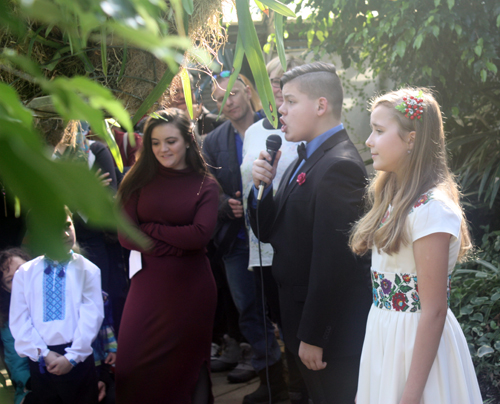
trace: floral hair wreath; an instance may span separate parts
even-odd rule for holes
[[[423,103],[423,93],[421,90],[415,98],[415,96],[403,97],[403,102],[395,107],[399,111],[412,120],[417,119],[421,119],[423,112],[423,108],[426,104]]]

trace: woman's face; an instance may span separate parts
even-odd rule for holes
[[[9,292],[13,291],[12,290],[12,283],[14,275],[17,270],[20,266],[26,262],[26,261],[21,258],[17,256],[15,256],[10,259],[8,268],[3,272],[2,283],[2,287]]]
[[[186,157],[186,151],[189,146],[185,141],[179,129],[173,124],[163,124],[155,127],[152,131],[151,137],[153,153],[158,161],[162,166],[176,170],[181,170],[187,168]]]

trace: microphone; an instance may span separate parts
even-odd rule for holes
[[[271,156],[271,160],[270,164],[273,166],[276,155],[282,144],[282,138],[278,135],[274,134],[267,137],[266,146],[267,151]],[[257,198],[257,201],[260,201],[262,197],[265,185],[264,181],[261,181]]]

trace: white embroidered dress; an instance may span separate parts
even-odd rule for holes
[[[459,254],[461,215],[458,207],[439,190],[433,189],[420,197],[409,214],[408,220],[411,242],[408,246],[401,246],[400,251],[390,256],[382,252],[372,251],[372,279],[374,303],[369,314],[361,359],[357,398],[357,404],[399,404],[403,392],[410,368],[419,319],[421,314],[415,262],[413,254],[413,242],[430,234],[442,232],[451,234],[448,270],[450,276]],[[431,369],[420,404],[483,404],[474,368],[466,341],[460,326],[452,311],[448,309],[444,327],[436,357]],[[390,214],[390,207],[381,225]]]

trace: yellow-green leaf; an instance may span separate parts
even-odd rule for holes
[[[295,18],[296,16],[294,12],[286,5],[276,0],[260,0],[261,3],[280,14],[284,16],[289,17]],[[240,22],[241,21],[238,16],[238,21]],[[248,9],[248,2],[246,6]]]
[[[423,40],[423,36],[424,35],[420,34],[415,38],[415,40],[413,44],[413,48],[418,49],[416,50],[420,49]]]
[[[283,38],[284,38],[284,17],[281,15],[275,14],[275,19],[276,41],[276,45],[279,58],[284,72],[288,71],[287,70],[287,66],[286,57]]]
[[[272,89],[267,72],[255,27],[252,20],[247,0],[236,0],[236,5],[239,24],[239,31],[247,59],[250,66],[263,107],[265,113],[270,122],[276,127],[278,124],[276,106]]]
[[[184,94],[184,98],[186,103],[187,109],[189,113],[190,118],[193,119],[194,116],[193,111],[192,96],[191,87],[191,83],[189,75],[187,69],[183,68],[181,71],[180,75]]]

